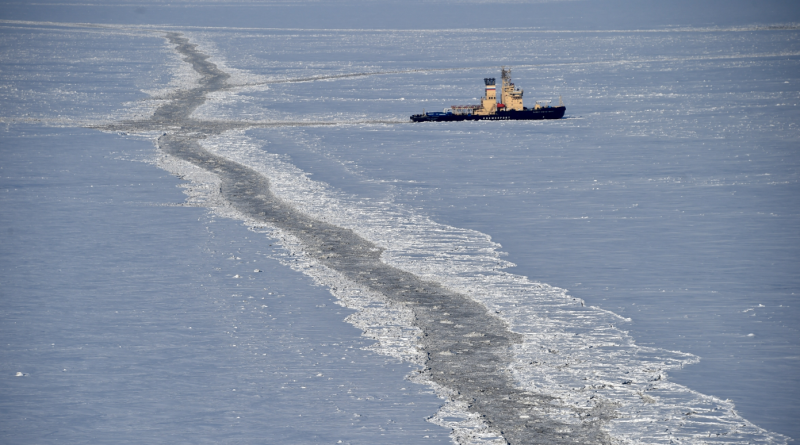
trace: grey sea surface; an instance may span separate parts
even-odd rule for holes
[[[227,6],[223,29],[172,25],[209,25],[220,4],[181,4],[190,15],[167,21],[160,5],[142,3],[134,14],[113,16],[127,6],[60,5],[55,11],[10,4],[2,18],[40,22],[1,22],[3,126],[0,138],[0,242],[1,436],[10,443],[83,442],[409,443],[450,440],[449,430],[426,421],[443,404],[430,388],[403,379],[419,366],[383,354],[388,349],[343,321],[350,314],[313,273],[286,266],[294,252],[272,235],[254,231],[189,199],[202,184],[182,181],[158,168],[155,134],[106,134],[83,128],[147,116],[175,90],[193,86],[198,78],[165,39],[161,27],[186,36],[239,87],[212,94],[192,116],[199,120],[271,125],[225,133],[204,140],[203,147],[267,175],[282,198],[301,209],[385,241],[387,262],[452,286],[500,277],[522,283],[517,290],[489,283],[483,303],[496,297],[498,313],[527,334],[513,367],[521,385],[571,400],[560,388],[575,376],[556,376],[558,366],[603,370],[609,363],[579,347],[543,375],[519,364],[540,346],[571,345],[562,338],[581,316],[546,315],[535,283],[547,283],[546,299],[558,299],[560,288],[587,306],[617,313],[611,332],[628,351],[601,380],[621,387],[640,384],[633,375],[655,363],[665,368],[658,378],[675,384],[654,403],[645,397],[608,430],[633,443],[706,442],[712,435],[720,443],[780,443],[800,436],[798,308],[800,244],[797,140],[800,114],[800,31],[778,24],[775,9],[789,19],[798,12],[774,1],[757,13],[726,11],[710,24],[711,1],[692,19],[649,19],[650,30],[611,21],[599,30],[580,20],[563,20],[548,28],[516,28],[513,43],[498,29],[414,30],[409,17],[394,29],[333,29],[331,20],[307,25],[326,29],[249,29],[237,14],[259,5]],[[498,76],[502,64],[509,65],[530,106],[537,99],[567,102],[567,119],[555,122],[405,124],[408,114],[477,101],[483,77]],[[469,262],[498,262],[489,269],[449,266],[463,240]],[[121,27],[47,24],[45,20],[158,25]],[[694,422],[700,399],[725,415]],[[749,429],[735,438],[735,423],[744,419],[766,430]],[[300,27],[300,5],[292,12],[283,28]],[[596,393],[632,407],[623,394],[605,391]],[[479,26],[451,17],[439,27]],[[666,425],[668,433],[651,433],[646,424]],[[640,395],[657,384],[642,381]]]
[[[403,379],[417,367],[365,349],[372,343],[343,319],[354,312],[336,304],[329,291],[275,260],[288,254],[271,239],[247,230],[239,221],[215,217],[202,207],[184,206],[183,181],[155,167],[156,150],[151,140],[72,127],[106,118],[149,97],[138,89],[167,87],[173,76],[161,76],[173,61],[157,56],[165,47],[163,37],[132,36],[109,33],[64,32],[46,26],[32,32],[3,28],[7,61],[5,73],[7,114],[0,138],[2,269],[0,392],[0,435],[5,443],[315,443],[369,443],[450,442],[447,431],[426,421],[441,404],[429,389]]]
[[[0,135],[3,149],[2,363],[0,368],[2,435],[4,443],[258,443],[370,443],[449,442],[448,432],[424,420],[437,410],[440,400],[426,388],[403,379],[415,367],[364,349],[371,343],[343,319],[353,312],[337,305],[328,291],[274,260],[284,254],[279,247],[235,221],[211,217],[204,208],[183,207],[178,179],[142,161],[154,156],[151,143],[88,130],[19,125]]]
[[[314,178],[353,193],[365,190],[421,210],[437,221],[487,233],[509,253],[507,259],[517,265],[513,272],[570,290],[570,294],[633,319],[626,327],[638,343],[698,354],[700,363],[671,374],[675,381],[734,401],[745,418],[757,418],[776,429],[793,423],[782,419],[798,397],[797,354],[798,225],[797,126],[797,60],[770,60],[741,63],[688,62],[652,63],[612,69],[576,66],[574,78],[553,67],[569,86],[568,116],[563,122],[441,125],[412,132],[400,127],[323,128],[284,131],[279,145],[302,170],[312,172]],[[551,69],[536,69],[523,73],[533,84]],[[583,78],[592,79],[592,85],[580,85]],[[268,130],[258,130],[258,137],[267,137]],[[304,136],[313,143],[294,143]],[[411,145],[396,143],[413,137]],[[591,98],[578,92],[592,89]],[[760,78],[767,68],[772,77]]]
[[[701,357],[700,363],[672,373],[673,380],[703,392],[734,400],[739,412],[763,426],[794,435],[790,420],[797,409],[797,334],[798,186],[796,144],[798,139],[797,36],[796,32],[687,32],[591,34],[530,33],[537,38],[499,55],[515,62],[518,85],[534,85],[533,98],[567,96],[568,116],[561,122],[466,123],[429,126],[355,126],[253,130],[247,133],[269,153],[278,153],[313,178],[351,194],[415,208],[439,222],[490,234],[517,266],[512,272],[568,289],[572,295],[632,319],[624,328],[641,344],[692,353]],[[444,106],[468,101],[480,92],[478,79],[493,72],[471,68],[493,57],[506,37],[483,32],[465,47],[454,32],[443,32],[438,45],[422,50],[433,54],[418,65],[433,71],[337,80],[338,88],[328,82],[272,85],[266,92],[242,93],[242,99],[208,104],[197,116],[270,116],[274,119],[337,119],[343,110],[360,117],[391,118],[386,109]],[[327,64],[378,58],[376,47],[411,47],[420,35],[388,32],[363,36],[353,49],[341,42],[356,37],[348,32],[329,32],[315,48]],[[271,38],[259,50],[267,53],[272,45],[288,50],[280,67],[303,66],[302,39],[270,33]],[[216,36],[216,48],[234,62],[246,36]],[[445,64],[464,67],[463,72],[435,72]],[[265,57],[238,62],[254,73],[256,64]],[[397,70],[400,64],[388,58],[379,66]],[[524,66],[520,61],[544,59],[548,62]]]

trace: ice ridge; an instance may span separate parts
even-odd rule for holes
[[[781,443],[782,437],[765,432],[736,415],[731,404],[666,381],[666,370],[697,360],[688,354],[639,347],[616,324],[625,320],[613,313],[588,307],[562,290],[502,271],[510,264],[497,258],[497,246],[484,234],[441,225],[383,203],[365,205],[343,199],[276,158],[260,158],[241,130],[273,124],[192,120],[192,112],[205,102],[208,95],[231,87],[230,77],[182,34],[172,31],[165,36],[197,74],[196,86],[172,92],[148,120],[124,121],[100,129],[144,133],[159,131],[158,147],[184,168],[206,177],[214,186],[199,193],[220,196],[212,204],[256,227],[266,227],[293,252],[302,253],[302,262],[292,263],[330,288],[343,303],[360,310],[348,320],[379,341],[379,350],[420,364],[423,368],[413,380],[433,386],[448,403],[431,421],[454,429],[453,438],[462,444],[492,441],[500,443],[670,443],[675,439],[698,443]]]

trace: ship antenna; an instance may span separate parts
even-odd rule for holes
[[[559,97],[559,106],[562,107],[564,106],[563,100],[561,94]]]

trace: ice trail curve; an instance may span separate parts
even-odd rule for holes
[[[191,163],[220,177],[222,197],[245,216],[288,232],[299,240],[306,254],[323,265],[340,273],[349,279],[382,294],[392,303],[404,305],[414,313],[414,325],[423,332],[419,345],[426,357],[423,374],[425,379],[449,390],[452,398],[464,402],[470,411],[479,414],[490,429],[512,444],[609,444],[612,440],[600,427],[614,416],[613,406],[600,403],[590,410],[582,410],[569,406],[550,396],[525,391],[516,387],[507,370],[510,363],[510,346],[521,341],[521,336],[509,330],[504,322],[480,304],[466,296],[447,289],[437,283],[423,280],[412,274],[390,266],[380,260],[382,249],[349,230],[312,218],[272,195],[269,178],[249,168],[203,149],[199,140],[228,131],[261,125],[245,123],[192,120],[189,115],[204,102],[208,94],[228,87],[229,75],[221,70],[180,33],[170,32],[165,36],[187,63],[202,76],[196,87],[174,93],[169,102],[160,106],[148,120],[124,122],[97,128],[114,131],[166,131],[158,140],[159,148],[170,155]],[[575,422],[556,421],[551,413],[560,413],[573,412]]]

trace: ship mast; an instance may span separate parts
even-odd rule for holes
[[[506,111],[523,111],[523,90],[517,89],[511,81],[511,68],[507,69],[503,66],[501,69],[502,87],[501,94],[501,103],[503,104]]]

